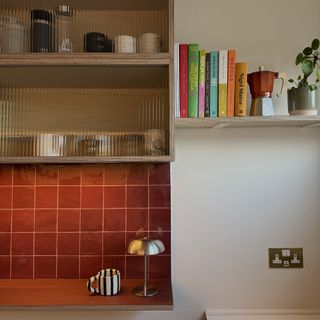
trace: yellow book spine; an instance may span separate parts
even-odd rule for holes
[[[219,84],[219,109],[218,107],[219,113],[219,117],[226,117],[227,115],[227,105],[228,89],[228,85],[226,84]]]
[[[247,83],[248,67],[247,63],[236,63],[235,72],[235,116],[240,117],[245,117],[247,112]]]

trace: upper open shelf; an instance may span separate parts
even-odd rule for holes
[[[223,118],[180,118],[175,120],[175,124],[176,128],[239,128],[262,127],[320,127],[320,116],[273,116],[271,117],[245,117]]]
[[[68,54],[50,53],[45,54],[29,53],[24,53],[22,54],[0,54],[0,66],[100,66],[117,65],[121,66],[148,65],[169,65],[170,61],[170,55],[167,53],[145,54],[132,54],[110,53],[72,53]]]

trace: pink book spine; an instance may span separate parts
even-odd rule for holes
[[[205,116],[205,79],[206,59],[206,53],[204,50],[200,50],[199,55],[199,96],[198,103],[199,113],[199,117],[201,118]]]

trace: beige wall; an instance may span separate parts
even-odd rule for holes
[[[110,319],[195,320],[200,318],[205,309],[264,308],[320,308],[320,258],[318,246],[320,242],[320,129],[223,129],[219,130],[178,130],[176,136],[176,162],[172,165],[173,185],[173,215],[172,219],[173,237],[173,275],[175,306],[174,312],[130,312],[108,313],[104,312],[0,313],[0,319],[19,319],[31,320],[54,319],[95,320]],[[319,34],[320,0],[176,0],[176,41],[199,42],[204,49],[233,47],[237,49],[239,59],[250,62],[250,69],[254,71],[260,64],[275,71],[284,71],[292,75],[295,71],[293,64],[297,51]],[[267,247],[303,246],[305,255],[305,268],[301,270],[269,270],[267,264]],[[276,102],[278,113],[285,113],[285,96]]]

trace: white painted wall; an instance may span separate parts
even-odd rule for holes
[[[218,130],[178,130],[176,134],[176,162],[172,165],[173,195],[173,215],[172,219],[173,241],[173,273],[175,308],[174,312],[64,312],[0,313],[0,319],[16,320],[69,319],[86,320],[118,319],[133,320],[198,320],[206,309],[265,309],[320,308],[320,257],[319,253],[320,233],[320,129],[222,129]],[[319,35],[320,0],[176,0],[176,41],[198,41],[204,49],[233,47],[237,49],[239,60],[249,61],[251,71],[261,65],[276,71],[284,71],[292,75],[295,71],[293,64],[297,51]],[[304,270],[268,270],[267,247],[291,247],[300,246],[304,248],[305,266]],[[278,113],[285,113],[285,96],[276,102]]]

